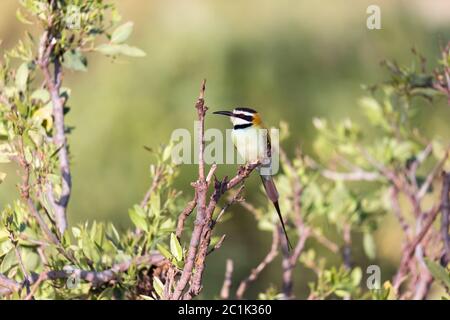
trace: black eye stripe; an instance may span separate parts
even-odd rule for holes
[[[252,126],[254,124],[250,123],[246,123],[248,124],[244,124],[236,125],[234,126],[234,130],[244,129]]]
[[[233,116],[237,118],[239,118],[245,120],[249,122],[252,122],[253,118],[252,116],[241,114],[234,114]]]

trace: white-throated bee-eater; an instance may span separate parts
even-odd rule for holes
[[[229,117],[233,125],[232,136],[232,140],[234,145],[242,159],[248,163],[260,161],[261,165],[257,169],[260,175],[267,195],[273,204],[279,217],[288,245],[288,249],[293,248],[289,240],[278,203],[279,195],[271,174],[271,144],[269,132],[264,126],[261,118],[258,112],[250,108],[236,108],[232,111],[222,111],[212,112],[215,114],[224,115]]]

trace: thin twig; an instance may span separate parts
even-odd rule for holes
[[[115,264],[109,269],[101,271],[97,271],[83,270],[75,268],[71,270],[55,270],[45,271],[31,279],[30,284],[34,285],[38,281],[42,282],[44,281],[51,280],[66,279],[74,276],[81,280],[91,283],[94,288],[106,283],[108,283],[116,279],[122,273],[127,271],[132,265],[161,265],[166,261],[164,257],[158,253],[153,253],[141,256],[140,256],[121,263]],[[3,287],[7,289],[10,293],[18,291],[23,285],[0,274],[0,288]]]
[[[344,263],[345,268],[349,270],[352,268],[352,256],[351,251],[352,247],[351,234],[351,227],[350,223],[345,223],[343,227],[343,237],[344,243],[342,255]]]
[[[376,172],[370,172],[361,170],[350,172],[338,172],[326,169],[326,170],[321,171],[321,173],[325,178],[336,181],[377,181],[381,179],[380,173]]]
[[[311,234],[309,235],[314,238],[321,244],[332,252],[334,253],[338,253],[339,251],[339,246],[335,243],[320,233],[315,229],[310,229]]]
[[[201,283],[212,232],[213,223],[212,218],[216,206],[222,195],[232,188],[243,182],[259,164],[259,162],[251,163],[239,169],[237,175],[228,181],[226,177],[222,181],[215,180],[214,191],[207,202],[207,192],[210,185],[216,169],[215,165],[212,166],[206,178],[205,177],[204,148],[204,126],[205,116],[207,109],[204,99],[205,89],[205,82],[203,82],[201,87],[200,94],[195,106],[197,110],[198,120],[200,123],[198,130],[199,160],[199,176],[197,181],[193,184],[196,194],[195,202],[193,202],[184,210],[179,218],[177,228],[177,235],[181,235],[187,215],[186,213],[192,212],[193,207],[197,206],[197,213],[185,263],[181,275],[176,283],[174,291],[169,298],[173,300],[184,299],[190,299],[194,296],[198,295],[202,287]],[[189,282],[190,284],[187,290],[186,289]]]
[[[272,239],[272,244],[270,250],[264,258],[255,269],[253,269],[248,277],[241,282],[236,292],[237,299],[242,299],[248,286],[251,282],[255,281],[260,274],[275,258],[278,254],[278,248],[280,241],[280,233],[278,228],[274,228]]]
[[[302,226],[298,228],[299,239],[291,255],[287,249],[287,240],[282,238],[282,243],[286,242],[281,246],[283,255],[282,266],[283,271],[282,278],[283,282],[282,287],[282,291],[285,298],[289,299],[293,298],[293,284],[294,286],[293,277],[293,271],[296,266],[300,256],[303,251],[306,241],[310,235],[310,228]]]
[[[394,186],[391,186],[389,190],[392,208],[393,212],[400,224],[405,234],[407,240],[408,240],[413,237],[412,236],[411,229],[407,222],[406,221],[402,213],[398,197],[399,197],[399,193],[398,189]]]
[[[435,178],[439,173],[447,160],[450,152],[449,148],[448,147],[443,158],[439,161],[428,175],[425,181],[422,185],[418,193],[417,197],[419,200],[423,198],[427,192],[431,184]]]
[[[449,222],[450,212],[450,201],[449,197],[450,187],[450,173],[443,172],[442,176],[443,178],[443,185],[441,197],[441,235],[443,243],[443,254],[441,259],[441,263],[445,268],[450,260],[450,239],[449,228],[450,220]]]
[[[230,294],[230,290],[232,283],[233,263],[232,259],[227,259],[226,266],[224,281],[220,294],[221,299],[225,300],[229,299]]]
[[[440,205],[432,208],[428,215],[428,219],[424,225],[421,231],[407,246],[404,250],[402,258],[397,273],[394,278],[393,285],[394,288],[397,293],[400,287],[401,283],[405,280],[405,276],[407,272],[408,267],[414,254],[415,250],[417,246],[422,240],[429,230],[436,218],[440,210]]]
[[[58,148],[59,166],[62,181],[61,190],[61,198],[56,202],[55,213],[55,217],[60,234],[63,235],[67,227],[67,208],[71,194],[72,183],[67,142],[64,119],[64,106],[67,100],[61,96],[60,92],[63,74],[59,56],[53,57],[54,53],[54,48],[53,39],[57,36],[52,34],[52,25],[50,22],[48,29],[43,35],[40,42],[38,64],[44,76],[46,86],[50,94],[53,108],[54,126],[54,132],[53,141]],[[53,62],[54,70],[54,75],[51,75],[50,66]]]
[[[179,240],[181,236],[184,229],[185,220],[188,218],[195,208],[197,204],[197,190],[195,190],[195,192],[194,199],[188,203],[179,216],[177,222],[176,235]]]
[[[141,207],[144,208],[150,200],[151,196],[155,191],[163,177],[163,171],[161,167],[157,167],[155,170],[155,174],[152,180],[152,182],[150,188],[149,188],[140,204]]]

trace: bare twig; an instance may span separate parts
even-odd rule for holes
[[[18,291],[22,288],[22,285],[16,281],[9,278],[0,273],[0,296],[7,295],[11,294]]]
[[[45,274],[46,273],[41,273],[38,278],[36,282],[33,285],[30,292],[29,292],[25,298],[25,300],[32,300],[34,295],[40,286],[42,282],[44,282],[46,277]]]
[[[207,202],[207,192],[210,185],[216,169],[215,165],[212,166],[206,178],[205,175],[204,150],[204,120],[207,109],[204,99],[205,89],[205,82],[203,82],[201,88],[199,97],[196,103],[197,114],[200,125],[198,129],[199,163],[198,180],[192,185],[195,189],[195,198],[182,213],[178,220],[177,231],[177,236],[181,236],[184,227],[184,223],[187,217],[196,205],[197,213],[186,259],[181,275],[175,285],[175,289],[169,298],[173,300],[184,299],[191,299],[193,296],[198,295],[202,287],[201,283],[212,232],[213,225],[212,216],[219,200],[224,193],[233,188],[244,181],[259,164],[259,162],[249,164],[239,169],[237,175],[230,180],[226,178],[220,181],[215,180],[214,191]],[[190,284],[186,292],[187,283],[191,283]]]
[[[326,170],[321,171],[321,173],[325,178],[336,181],[376,181],[381,179],[380,173],[376,172],[372,172],[360,170],[351,172],[338,172],[326,169]]]
[[[206,86],[206,80],[203,80],[199,97],[196,106],[199,122],[199,130],[198,128],[199,133],[198,138],[199,136],[199,149],[198,154],[199,164],[198,168],[199,172],[198,174],[200,182],[205,183],[205,173],[204,150],[205,145],[204,134],[204,118],[206,113],[208,109],[204,103],[204,98]]]
[[[169,299],[177,300],[181,297],[191,277],[197,254],[197,249],[200,243],[203,227],[206,222],[206,199],[207,185],[204,173],[204,157],[203,153],[204,147],[204,118],[207,109],[204,104],[205,86],[205,81],[203,81],[201,87],[200,94],[195,106],[197,110],[198,118],[200,123],[198,136],[199,154],[199,180],[193,185],[196,190],[197,214],[194,229],[191,238],[185,265],[180,278],[176,284],[174,291]]]
[[[450,220],[449,222],[450,212],[450,201],[449,197],[450,187],[450,173],[443,172],[442,176],[443,178],[443,185],[441,199],[441,235],[443,243],[443,254],[441,260],[442,266],[447,266],[450,260],[450,241],[449,228]]]
[[[310,235],[310,229],[301,225],[298,229],[299,239],[291,255],[287,249],[287,243],[281,246],[283,254],[282,266],[283,272],[282,278],[283,282],[282,287],[283,294],[286,299],[291,299],[293,296],[293,272],[296,266],[300,256],[303,251],[306,241]],[[286,239],[282,239],[281,242],[287,242]]]
[[[419,234],[417,234],[413,240],[407,245],[403,252],[402,258],[397,273],[394,278],[393,285],[394,289],[398,292],[401,284],[405,279],[406,274],[408,269],[408,265],[410,264],[414,254],[416,248],[420,243],[429,230],[436,218],[440,210],[440,206],[434,206],[430,211],[428,215],[428,220],[427,220]]]
[[[420,200],[424,197],[428,190],[431,184],[437,175],[438,175],[448,158],[450,149],[448,147],[443,158],[439,161],[428,175],[425,181],[421,187],[418,193],[417,198]]]
[[[197,204],[197,190],[195,190],[195,194],[193,200],[189,202],[180,215],[179,215],[177,223],[176,234],[176,235],[179,240],[184,229],[185,220],[188,218],[195,208]]]
[[[236,192],[233,197],[229,200],[223,208],[222,208],[217,217],[213,222],[211,228],[214,228],[215,226],[220,220],[223,215],[228,209],[228,208],[236,202],[240,202],[241,198],[241,193],[242,193],[244,189],[244,185],[242,185]]]
[[[230,290],[232,283],[233,263],[232,259],[227,259],[226,266],[225,276],[223,285],[220,294],[221,299],[225,299],[223,300],[229,299],[230,294]]]
[[[255,281],[260,274],[275,258],[278,254],[278,248],[280,241],[280,232],[278,228],[274,228],[272,239],[272,244],[269,252],[268,253],[256,268],[252,270],[251,274],[245,279],[241,282],[236,293],[237,299],[242,299],[248,286],[251,282]]]
[[[53,41],[56,36],[52,34],[52,25],[50,22],[48,29],[43,35],[40,42],[38,64],[44,76],[46,86],[50,94],[53,107],[54,127],[54,134],[53,141],[59,149],[58,151],[59,163],[59,168],[62,180],[61,193],[60,199],[56,203],[55,212],[55,217],[59,233],[63,235],[67,227],[67,220],[66,213],[71,193],[72,182],[71,177],[67,140],[65,132],[64,113],[64,106],[67,100],[60,95],[63,73],[59,56],[53,57],[54,53],[54,45]],[[51,75],[50,66],[53,62],[54,70],[54,76]]]
[[[330,251],[334,253],[338,253],[339,251],[339,246],[335,243],[316,230],[315,229],[311,229],[311,237],[315,238],[317,241],[325,247],[329,249]]]
[[[209,250],[207,253],[207,255],[208,255],[215,251],[216,250],[218,250],[222,245],[226,237],[226,234],[223,234],[217,243],[211,248]]]
[[[350,270],[352,267],[352,263],[351,248],[352,244],[351,237],[351,227],[350,223],[345,223],[343,227],[343,237],[344,243],[342,255],[344,263],[345,268]]]
[[[163,177],[163,171],[161,167],[157,167],[155,170],[155,174],[152,180],[152,182],[150,188],[149,188],[140,204],[140,205],[142,208],[146,206],[150,199],[152,194],[154,193],[160,182]]]
[[[407,222],[406,221],[402,213],[401,208],[399,204],[399,193],[398,189],[394,186],[391,186],[389,191],[390,195],[391,203],[393,212],[400,224],[405,234],[407,240],[408,240],[413,237],[412,236],[411,229]]]
[[[93,287],[97,287],[103,284],[115,280],[121,273],[125,272],[133,265],[161,265],[166,259],[158,253],[153,253],[134,258],[124,262],[113,265],[112,268],[101,271],[93,271],[77,269],[67,270],[69,271],[61,270],[52,270],[43,272],[37,276],[32,277],[30,284],[34,285],[38,282],[50,280],[66,279],[72,277],[77,277],[81,280],[91,283]],[[6,288],[10,293],[18,291],[23,285],[0,274],[0,288]]]

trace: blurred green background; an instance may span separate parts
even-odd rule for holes
[[[439,51],[439,44],[448,41],[450,33],[450,1],[408,0],[401,1],[329,0],[325,1],[271,0],[223,1],[122,0],[117,2],[124,21],[135,21],[135,32],[130,42],[146,51],[148,56],[141,59],[121,59],[114,63],[99,55],[90,55],[88,73],[66,73],[65,86],[72,88],[71,108],[67,123],[76,127],[70,137],[74,189],[70,205],[70,220],[71,224],[89,220],[111,220],[123,229],[131,225],[126,210],[141,199],[150,182],[148,172],[151,155],[143,149],[144,145],[154,147],[169,140],[172,129],[187,128],[192,131],[195,114],[193,107],[202,78],[208,78],[207,103],[211,109],[230,109],[236,106],[252,106],[261,112],[267,124],[275,126],[283,119],[290,124],[291,135],[283,147],[290,152],[297,144],[312,154],[312,144],[315,134],[311,121],[314,116],[323,116],[331,121],[348,117],[359,118],[356,100],[362,95],[361,84],[371,84],[382,81],[385,73],[378,63],[385,58],[392,58],[402,63],[412,62],[411,47],[415,47],[431,61],[435,61]],[[235,208],[230,219],[218,229],[228,235],[222,248],[208,260],[203,297],[217,297],[222,283],[226,257],[235,261],[234,285],[247,275],[269,249],[272,235],[258,231],[250,214]],[[383,281],[390,278],[399,258],[397,245],[401,237],[394,220],[387,216],[377,234],[378,258],[374,263],[364,259],[356,234],[355,262],[365,268],[369,263],[381,264]],[[0,5],[0,27],[1,51],[14,45],[23,34],[24,28],[15,18],[18,0],[1,0]],[[443,105],[418,114],[418,123],[427,132],[449,135],[448,122],[450,111]],[[250,286],[247,296],[252,297],[272,284],[280,286],[280,257],[262,274],[260,281]],[[366,25],[366,9],[371,3],[381,6],[382,30],[367,30]],[[189,183],[195,178],[195,166],[183,166],[176,186],[188,197],[193,193]],[[307,282],[313,280],[312,273],[301,268],[296,273],[298,297],[305,298],[308,293]],[[0,202],[10,201],[14,196],[14,178],[1,185]],[[221,118],[208,117],[206,127],[228,128],[230,124]],[[231,174],[236,166],[221,166],[219,175]],[[262,198],[254,198],[247,191],[247,197],[257,205],[264,203]],[[248,191],[257,188],[258,178],[253,176]]]

